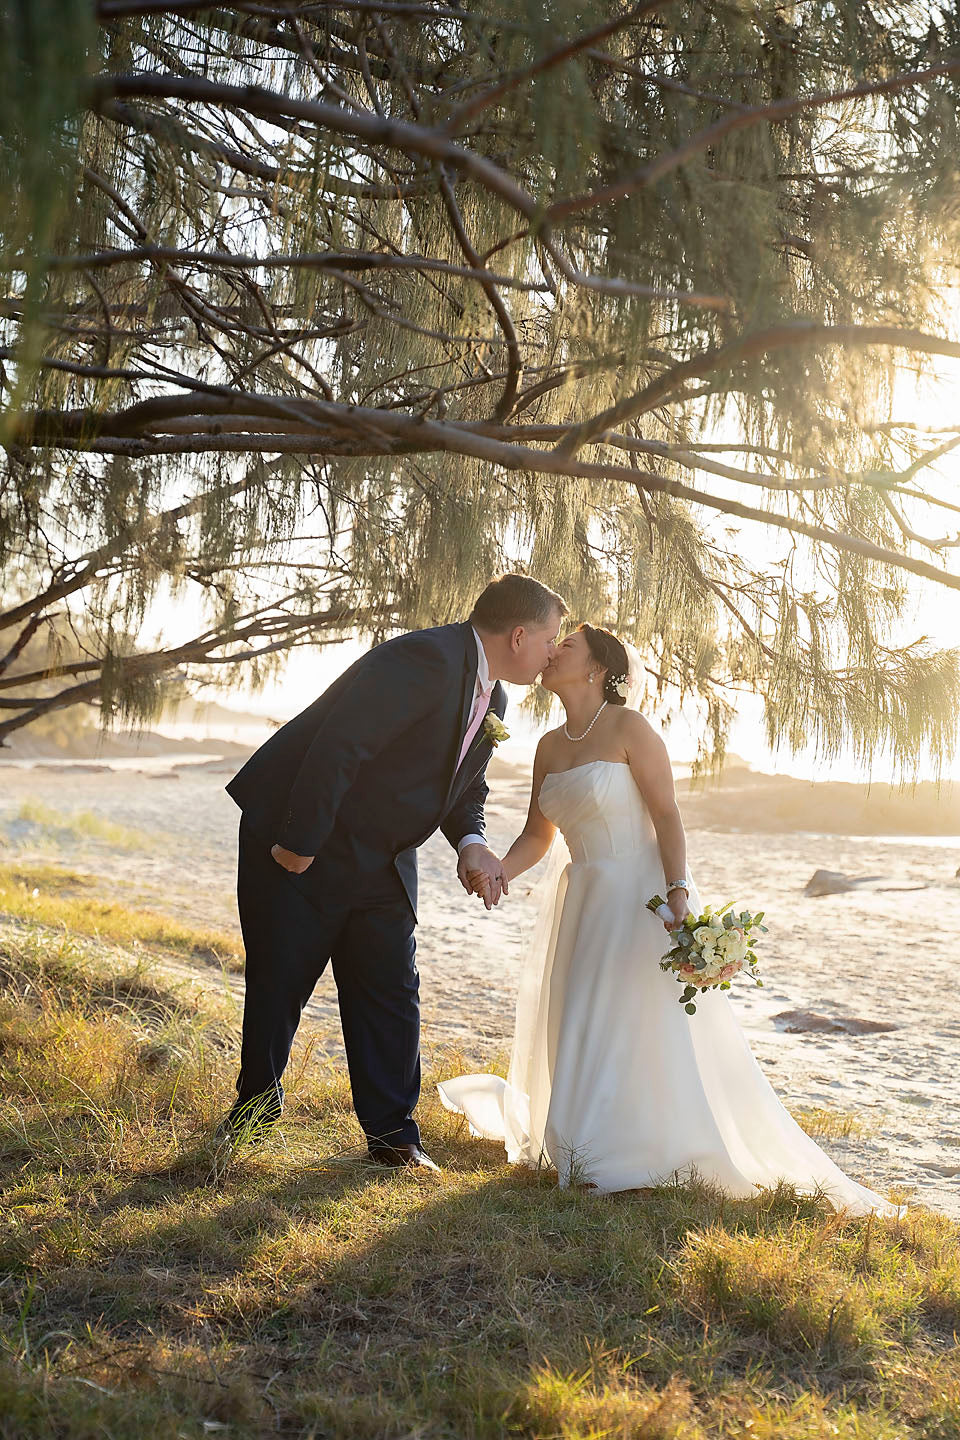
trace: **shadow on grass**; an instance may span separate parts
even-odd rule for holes
[[[470,1138],[425,1082],[421,1121],[440,1176],[364,1165],[345,1075],[301,1045],[292,1065],[292,1109],[265,1145],[234,1150],[212,1143],[213,1118],[232,1081],[232,1065],[204,1040],[203,1021],[181,1016],[184,1053],[178,1057],[151,994],[123,996],[115,1009],[89,1000],[103,981],[55,966],[48,955],[22,959],[17,983],[0,1002],[3,1206],[0,1254],[0,1440],[37,1436],[200,1436],[225,1425],[232,1435],[344,1436],[346,1440],[498,1440],[509,1435],[565,1439],[696,1440],[711,1435],[856,1440],[930,1440],[960,1433],[960,1226],[920,1210],[900,1222],[846,1219],[785,1187],[742,1202],[697,1183],[618,1195],[558,1188],[554,1173],[509,1168],[499,1146]]]
[[[701,1348],[709,1325],[723,1323],[756,1343],[767,1340],[782,1366],[789,1357],[835,1368],[838,1385],[869,1371],[875,1352],[866,1309],[838,1318],[839,1261],[857,1261],[865,1276],[870,1271],[870,1249],[899,1248],[895,1227],[837,1218],[822,1203],[784,1187],[753,1201],[729,1201],[708,1185],[665,1186],[642,1194],[605,1195],[558,1187],[554,1174],[507,1168],[493,1146],[471,1144],[445,1157],[454,1163],[438,1178],[369,1166],[356,1153],[308,1163],[296,1148],[288,1154],[275,1142],[216,1164],[217,1146],[192,1146],[91,1203],[85,1219],[93,1233],[90,1257],[104,1282],[101,1299],[107,1309],[119,1276],[150,1266],[202,1273],[204,1294],[225,1293],[237,1276],[257,1276],[240,1328],[254,1315],[297,1327],[329,1320],[347,1296],[350,1314],[365,1295],[391,1344],[425,1345],[446,1322],[459,1343],[478,1341],[492,1323],[511,1345],[535,1336],[548,1350],[551,1336],[655,1347],[666,1320]]]

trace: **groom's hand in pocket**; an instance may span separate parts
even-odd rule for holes
[[[271,848],[271,854],[274,860],[283,868],[292,874],[303,874],[314,861],[314,856],[302,856],[284,848],[278,844],[274,844]]]
[[[488,910],[498,903],[501,894],[508,894],[508,883],[500,860],[488,847],[478,844],[465,845],[460,853],[458,863],[458,877],[467,893],[477,893]]]

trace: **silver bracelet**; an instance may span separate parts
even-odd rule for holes
[[[681,889],[689,896],[689,887],[685,881],[673,881],[667,887],[667,894],[671,893],[671,891]]]

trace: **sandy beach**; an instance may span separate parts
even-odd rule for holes
[[[856,1178],[882,1189],[898,1185],[929,1206],[960,1219],[960,1124],[955,1115],[955,1069],[960,1051],[960,1005],[953,982],[955,938],[960,928],[960,836],[947,834],[901,836],[830,834],[831,807],[813,804],[822,832],[760,828],[769,779],[735,772],[728,783],[739,786],[738,831],[716,829],[717,796],[680,794],[688,829],[691,867],[703,895],[718,904],[731,899],[766,911],[770,930],[763,947],[764,990],[744,986],[733,994],[755,1055],[792,1112],[821,1109],[852,1114],[863,1132],[819,1142]],[[234,873],[238,810],[223,790],[236,759],[188,765],[180,755],[104,762],[105,768],[0,765],[0,858],[41,858],[94,874],[115,898],[192,922],[237,930]],[[521,878],[498,910],[489,914],[456,883],[452,850],[439,834],[422,848],[419,947],[425,1048],[458,1047],[471,1063],[484,1064],[508,1051],[519,959],[537,906],[536,873]],[[489,772],[488,832],[493,846],[504,849],[521,827],[529,792],[524,768],[494,759]],[[55,826],[26,818],[41,806],[65,816],[86,812],[134,831],[120,844],[76,829],[58,840]],[[871,888],[811,899],[803,888],[816,868],[878,878]],[[329,972],[320,982],[309,1010],[318,1018],[336,1022],[336,995]],[[873,1022],[892,1028],[871,1032]]]

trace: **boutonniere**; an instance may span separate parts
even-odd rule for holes
[[[509,739],[509,732],[495,711],[491,708],[485,717],[483,724],[483,730],[485,735],[496,748],[502,741]]]

